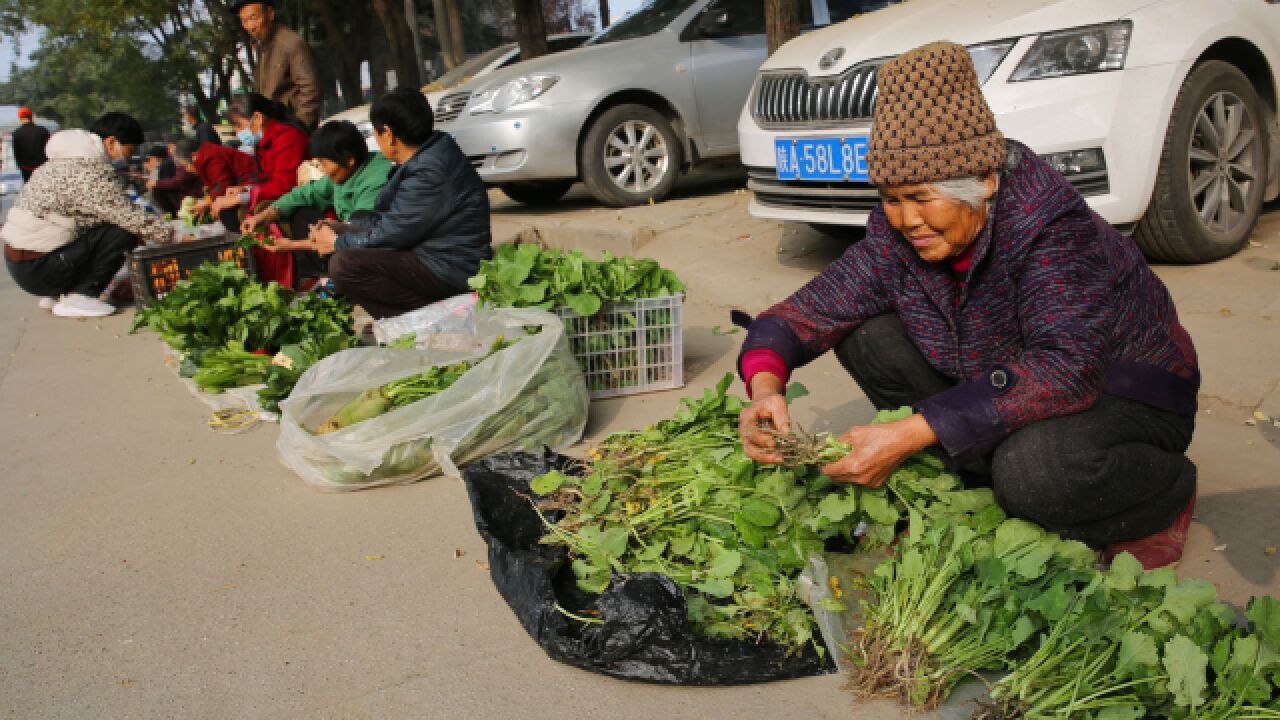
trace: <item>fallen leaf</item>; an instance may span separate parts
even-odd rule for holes
[[[488,562],[484,562],[476,559],[475,563],[476,567],[483,570],[489,570],[490,566]]]
[[[1214,547],[1213,550],[1216,552],[1222,552],[1226,550],[1228,546],[1227,544],[1222,544]]]
[[[454,555],[455,559],[463,557],[466,553],[464,549],[459,548],[455,548]]]
[[[1263,422],[1269,422],[1272,418],[1266,414],[1260,411],[1254,411],[1253,416],[1256,420]]]
[[[195,458],[190,458],[188,462],[189,465],[193,465],[197,462]]]
[[[373,554],[369,555],[365,555],[364,559],[368,561],[376,561],[384,559],[385,556],[382,554]]]
[[[1276,554],[1279,549],[1275,546],[1267,546],[1264,550],[1264,554],[1268,556],[1272,556]]]
[[[1255,426],[1257,425],[1257,421],[1251,418],[1244,420],[1244,424],[1247,426]]]
[[[1227,316],[1232,314],[1231,308],[1226,307],[1221,307],[1218,312],[1222,315]]]
[[[732,326],[726,330],[722,329],[720,325],[714,325],[712,329],[713,335],[720,336],[726,336],[735,334],[739,332],[739,328],[736,326]]]
[[[1263,247],[1261,243],[1256,241],[1250,240],[1248,243],[1250,247],[1257,248]]]

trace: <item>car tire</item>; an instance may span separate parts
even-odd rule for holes
[[[1251,83],[1236,67],[1223,61],[1209,61],[1195,68],[1181,86],[1167,130],[1152,199],[1133,236],[1140,249],[1152,260],[1182,263],[1203,263],[1230,256],[1244,245],[1259,216],[1265,191],[1268,151],[1264,109]],[[1219,143],[1220,135],[1229,133],[1237,118],[1241,122],[1231,141]]]
[[[651,107],[638,104],[624,104],[609,109],[596,118],[583,140],[581,151],[582,174],[585,185],[599,202],[612,207],[626,207],[662,200],[670,193],[680,173],[683,161],[683,143],[666,117]],[[645,155],[636,159],[637,152]]]
[[[526,181],[499,184],[498,188],[511,200],[527,205],[536,206],[551,204],[561,199],[569,190],[575,181],[571,179],[564,180]]]

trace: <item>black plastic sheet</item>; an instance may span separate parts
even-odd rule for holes
[[[573,459],[549,451],[544,454],[506,453],[486,457],[468,466],[463,473],[478,530],[488,546],[490,572],[495,585],[531,637],[555,660],[586,670],[628,680],[685,685],[737,685],[801,677],[834,672],[834,664],[819,657],[810,647],[789,657],[780,645],[710,638],[695,633],[687,621],[685,599],[678,585],[659,573],[616,574],[604,593],[595,597],[577,589],[565,548],[539,544],[546,528],[531,501],[530,480],[554,468],[570,474],[575,470]],[[596,611],[602,624],[586,624],[568,617],[565,612],[585,616]]]

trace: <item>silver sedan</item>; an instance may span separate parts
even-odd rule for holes
[[[530,203],[554,202],[579,178],[602,204],[621,207],[663,199],[671,190],[680,172],[703,160],[738,154],[737,119],[767,50],[764,28],[764,0],[653,0],[602,32],[581,48],[520,63],[465,84],[441,98],[435,112],[438,128],[452,134],[485,180],[518,201]],[[801,24],[805,29],[832,22],[827,0],[807,0],[802,5]]]

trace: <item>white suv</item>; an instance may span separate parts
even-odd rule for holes
[[[739,121],[741,157],[749,172],[753,216],[827,225],[862,225],[879,200],[876,188],[866,182],[865,149],[871,123],[878,66],[895,55],[933,40],[951,40],[969,46],[986,97],[1005,136],[1025,142],[1065,174],[1098,213],[1113,224],[1132,232],[1140,247],[1155,260],[1201,262],[1228,256],[1244,243],[1265,201],[1280,195],[1280,129],[1277,125],[1277,74],[1280,70],[1280,7],[1271,0],[933,0],[912,0],[854,18],[788,42],[764,64]]]

